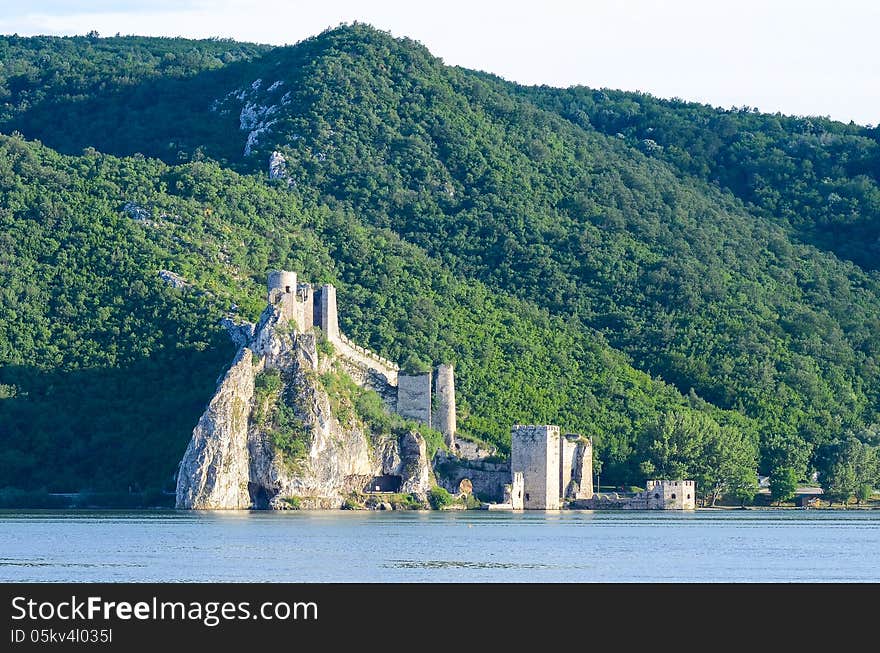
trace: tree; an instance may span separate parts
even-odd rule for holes
[[[713,506],[722,495],[729,494],[744,504],[751,500],[757,490],[756,477],[757,448],[754,443],[740,428],[730,425],[722,427],[710,416],[700,412],[672,411],[661,416],[648,430],[648,436],[652,438],[648,447],[648,458],[639,467],[643,473],[650,471],[658,478],[679,479],[691,478],[695,481],[697,494],[710,501]]]
[[[798,480],[796,472],[791,467],[780,467],[772,471],[770,477],[770,491],[772,500],[778,504],[784,501],[787,501],[795,496]]]
[[[846,503],[853,497],[858,495],[866,485],[871,486],[876,481],[878,464],[876,453],[873,448],[854,437],[854,435],[822,448],[818,462],[820,483],[829,501],[837,500]]]
[[[757,477],[756,473],[757,449],[753,442],[738,428],[730,426],[708,431],[703,451],[694,464],[694,476],[704,495],[710,497],[710,505],[714,506],[719,498],[726,495],[739,501],[741,505],[751,501],[757,491]]]
[[[754,467],[740,466],[734,472],[728,479],[727,494],[739,502],[742,507],[752,502],[758,489],[757,478]]]

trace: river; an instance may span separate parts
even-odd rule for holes
[[[556,513],[448,512],[230,512],[196,513],[162,511],[0,511],[0,582],[118,581],[453,582],[718,582],[827,582],[880,581],[880,511],[780,510],[699,510],[695,512],[560,512]]]

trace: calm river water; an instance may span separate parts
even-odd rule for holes
[[[168,511],[0,511],[0,581],[170,581],[409,582],[557,582],[768,581],[773,582],[880,581],[880,511],[705,511],[689,513],[623,512],[505,513],[470,512],[418,513],[397,512],[179,513]]]

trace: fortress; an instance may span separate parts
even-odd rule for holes
[[[268,274],[268,302],[280,315],[281,321],[302,334],[316,328],[333,347],[338,359],[355,382],[378,392],[391,411],[442,432],[450,453],[439,452],[434,467],[438,483],[455,493],[463,480],[482,496],[502,502],[485,505],[490,509],[516,509],[556,510],[565,507],[595,509],[657,509],[692,510],[695,506],[695,482],[686,480],[650,480],[644,492],[629,496],[593,494],[593,444],[591,439],[572,434],[561,434],[558,425],[514,425],[511,430],[510,461],[499,462],[468,440],[456,441],[456,404],[453,366],[445,363],[426,373],[407,374],[395,363],[351,341],[339,329],[336,288],[330,284],[317,285],[298,281],[297,272],[273,271]]]
[[[354,343],[341,332],[338,321],[336,288],[330,284],[316,285],[299,281],[295,271],[271,271],[268,276],[268,302],[280,312],[282,319],[302,334],[317,327],[331,345],[353,379],[359,384],[377,391],[390,409],[405,418],[417,421],[441,432],[447,445],[451,448],[455,447],[456,417],[454,370],[452,364],[441,364],[434,373],[407,374],[395,363],[369,350]]]

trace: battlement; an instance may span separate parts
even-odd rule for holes
[[[648,480],[646,484],[646,491],[642,493],[648,509],[665,509],[694,510],[696,505],[695,481],[691,480]]]
[[[346,336],[341,331],[338,335],[339,341],[347,345],[356,352],[391,370],[399,372],[400,368],[397,364],[382,356],[377,353],[358,345],[353,342]]]

